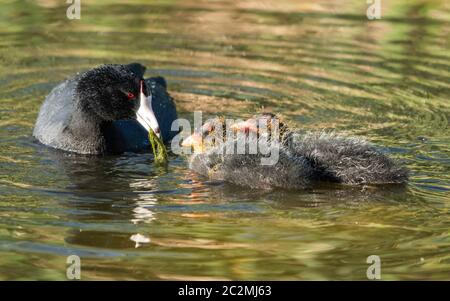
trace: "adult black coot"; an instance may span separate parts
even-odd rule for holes
[[[42,143],[51,147],[81,154],[96,154],[119,153],[127,151],[141,151],[149,148],[148,133],[150,128],[167,142],[173,138],[177,132],[171,130],[172,122],[177,119],[176,107],[173,100],[167,92],[166,81],[161,77],[144,79],[145,67],[137,63],[126,65],[115,64],[103,65],[79,74],[61,83],[53,89],[42,104],[34,129],[33,136]]]
[[[259,114],[245,121],[232,124],[230,128],[234,134],[230,135],[225,128],[224,118],[218,118],[205,123],[200,129],[183,141],[183,146],[190,146],[194,148],[194,152],[189,159],[189,167],[196,172],[213,180],[221,180],[243,186],[262,189],[280,188],[293,189],[303,189],[309,187],[318,182],[334,182],[353,185],[360,184],[372,184],[405,183],[408,178],[408,171],[375,147],[361,138],[347,137],[332,133],[320,132],[310,132],[302,133],[291,129],[279,118],[275,114]],[[263,164],[262,158],[268,159],[273,155],[273,161],[267,161]],[[255,149],[255,145],[259,147],[251,153],[250,148]],[[265,151],[260,146],[266,146]]]

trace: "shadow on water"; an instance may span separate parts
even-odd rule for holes
[[[151,154],[126,154],[122,156],[82,156],[47,148],[41,145],[35,144],[37,155],[42,160],[62,171],[68,180],[67,185],[63,190],[53,190],[49,188],[34,188],[35,192],[70,196],[58,202],[63,212],[68,224],[77,225],[73,230],[68,231],[64,240],[74,246],[105,248],[127,251],[134,248],[129,238],[136,230],[136,225],[140,223],[148,224],[157,223],[161,215],[170,214],[179,215],[188,214],[197,215],[229,212],[244,216],[258,214],[265,215],[272,210],[295,210],[301,208],[328,208],[335,206],[353,208],[364,207],[364,204],[377,202],[394,204],[403,203],[407,187],[403,185],[359,186],[347,186],[328,183],[324,183],[307,190],[291,191],[276,190],[270,191],[251,190],[222,182],[210,182],[188,171],[183,171],[189,179],[190,185],[178,184],[174,187],[167,187],[163,180],[157,180],[166,173],[174,172],[173,167],[161,168],[154,167]],[[179,201],[167,201],[167,197],[178,194]],[[177,158],[178,164],[183,165],[188,164],[181,158]],[[119,227],[103,225],[120,223]]]

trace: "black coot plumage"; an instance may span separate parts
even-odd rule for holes
[[[360,138],[342,136],[334,133],[318,132],[312,132],[302,133],[291,129],[275,115],[266,113],[255,116],[247,121],[234,123],[231,128],[235,133],[234,137],[225,133],[225,123],[223,119],[219,118],[206,123],[191,136],[184,140],[183,145],[194,147],[195,152],[189,157],[189,167],[198,173],[214,180],[221,180],[243,186],[262,189],[282,188],[289,189],[302,189],[310,187],[315,183],[322,182],[334,182],[351,185],[369,184],[404,183],[408,181],[408,171],[373,145]],[[249,152],[250,148],[261,142],[266,143],[267,147],[266,151]],[[262,164],[261,158],[267,158],[276,153],[274,160],[271,164]],[[274,122],[276,122],[278,130],[272,132]],[[238,152],[239,145],[244,152]]]
[[[144,79],[145,67],[137,63],[126,65],[103,65],[79,74],[63,82],[54,88],[46,98],[41,107],[34,129],[33,136],[42,143],[51,147],[81,154],[94,154],[121,153],[127,151],[141,151],[149,148],[148,131],[151,128],[161,136],[166,143],[173,138],[177,132],[171,130],[172,122],[177,119],[176,106],[168,93],[165,80],[160,77]]]

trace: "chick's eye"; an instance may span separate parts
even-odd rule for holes
[[[134,98],[135,96],[133,93],[129,92],[127,94],[128,99],[130,99],[130,100]]]

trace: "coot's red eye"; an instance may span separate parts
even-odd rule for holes
[[[135,96],[133,93],[129,92],[127,94],[128,99],[130,99],[130,100],[134,98]]]

